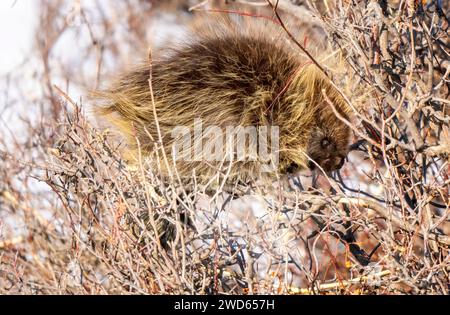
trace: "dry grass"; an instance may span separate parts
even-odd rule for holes
[[[355,109],[355,121],[349,122],[355,134],[354,150],[337,178],[319,177],[311,184],[305,176],[291,179],[291,189],[282,189],[282,185],[246,187],[250,196],[232,202],[220,189],[214,196],[205,195],[201,186],[183,187],[178,180],[162,181],[157,169],[147,168],[144,158],[138,167],[130,168],[119,154],[122,144],[106,130],[94,126],[86,102],[71,99],[73,86],[95,88],[119,69],[129,64],[130,46],[134,56],[146,53],[151,22],[162,20],[162,10],[178,15],[182,24],[191,19],[186,7],[202,2],[155,6],[148,5],[158,1],[127,1],[113,9],[93,5],[73,8],[74,16],[67,1],[42,1],[34,62],[38,93],[31,100],[18,91],[19,104],[6,103],[2,113],[19,111],[18,106],[33,109],[30,115],[23,114],[16,125],[3,120],[0,138],[0,294],[148,294],[283,293],[300,294],[321,293],[356,294],[448,294],[450,229],[449,216],[450,157],[449,80],[449,21],[437,0],[425,7],[415,1],[376,1],[324,1],[314,1],[308,8],[317,16],[312,25],[324,25],[317,34],[327,34],[329,43],[342,52],[348,65],[343,73],[324,68]],[[78,33],[85,35],[76,47],[78,59],[67,62],[57,44]],[[175,241],[166,249],[156,234],[157,225],[168,223]],[[203,1],[210,8],[228,8],[222,1]],[[239,10],[252,13],[256,4],[240,3]],[[310,14],[303,5],[291,10],[295,15]],[[9,86],[19,84],[12,73]],[[259,10],[270,14],[270,8],[266,6]],[[291,6],[287,1],[280,1],[280,6]]]

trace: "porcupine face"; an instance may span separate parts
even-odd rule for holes
[[[298,155],[297,160],[289,165],[286,170],[289,173],[295,173],[306,166],[312,170],[320,167],[327,174],[341,168],[349,151],[351,130],[344,121],[350,122],[350,109],[341,95],[317,69],[313,68],[307,68],[304,72],[300,73],[299,80],[292,93],[300,99],[299,106],[300,109],[307,108],[305,116],[297,115],[298,122],[300,125],[304,124],[304,132],[307,136],[304,146],[301,151],[308,156],[307,160],[303,161],[302,165],[297,165]]]
[[[324,120],[319,118],[319,123],[315,126],[311,133],[308,146],[307,152],[310,158],[316,162],[327,173],[340,169],[343,165],[349,149],[349,144],[350,130],[345,124],[336,117],[329,117]],[[317,167],[315,163],[309,160],[308,165],[310,169],[314,169]]]
[[[314,161],[308,160],[307,166],[311,170],[317,169],[317,164],[328,174],[341,168],[345,162],[345,159],[349,151],[349,146],[350,128],[336,119],[331,125],[328,121],[328,125],[318,124],[311,131],[306,152],[309,158]],[[287,167],[286,172],[290,174],[294,174],[302,168],[294,162]]]

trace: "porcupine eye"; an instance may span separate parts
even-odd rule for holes
[[[327,138],[323,138],[321,141],[321,146],[324,150],[325,149],[329,147],[331,143],[329,139]]]

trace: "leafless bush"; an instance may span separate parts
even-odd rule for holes
[[[450,229],[449,221],[450,149],[449,110],[450,74],[448,29],[449,21],[441,1],[430,1],[425,5],[419,1],[302,1],[298,7],[287,1],[177,1],[124,1],[115,9],[99,5],[73,7],[62,1],[43,1],[36,46],[38,65],[37,80],[43,95],[29,104],[43,104],[37,115],[23,118],[20,126],[8,126],[11,132],[0,137],[0,293],[56,294],[138,294],[197,293],[201,294],[278,293],[303,294],[318,293],[359,294],[448,294]],[[249,196],[236,200],[220,190],[211,197],[199,186],[186,187],[176,178],[166,181],[144,158],[137,167],[128,165],[121,155],[122,144],[108,129],[96,127],[84,102],[70,97],[72,87],[94,89],[129,62],[130,47],[145,55],[152,23],[168,12],[184,23],[195,10],[220,8],[224,15],[231,4],[243,12],[259,10],[282,22],[287,13],[305,23],[302,17],[311,16],[310,23],[320,36],[324,36],[345,59],[345,69],[323,69],[353,107],[355,119],[348,123],[354,131],[354,149],[342,171],[333,178],[322,176],[290,178],[290,190],[279,183],[267,187],[256,184],[246,187]],[[81,37],[77,50],[80,58],[67,63],[58,47],[59,41]],[[161,242],[160,225],[174,238],[168,247]],[[308,54],[320,65],[303,41],[298,41],[299,53]],[[25,140],[16,139],[13,128],[20,128]],[[156,150],[149,158],[155,158],[161,152]]]

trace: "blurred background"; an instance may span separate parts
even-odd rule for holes
[[[407,293],[448,293],[449,232],[448,97],[448,14],[442,1],[279,1],[282,17],[294,16],[293,27],[309,34],[309,40],[343,52],[348,66],[340,73],[332,73],[336,82],[353,102],[364,101],[355,126],[354,141],[364,139],[350,155],[338,178],[331,184],[322,177],[312,188],[310,176],[294,178],[290,182],[299,189],[279,197],[276,189],[230,202],[223,198],[212,203],[200,192],[190,206],[201,226],[195,233],[178,226],[186,242],[163,252],[155,237],[143,245],[142,228],[132,234],[129,221],[151,208],[166,213],[173,208],[156,174],[145,174],[145,180],[126,168],[116,152],[117,146],[98,125],[90,107],[89,92],[102,86],[122,71],[146,58],[149,49],[158,50],[189,38],[188,28],[198,10],[214,14],[273,14],[265,1],[187,0],[5,0],[0,2],[0,225],[0,293],[72,293],[81,294],[116,293],[291,293],[302,294],[330,292],[340,294]],[[381,128],[393,145],[383,148],[369,143],[381,138]],[[389,31],[388,49],[383,49],[382,30]],[[431,151],[424,151],[414,140],[419,135]],[[385,101],[390,94],[401,106],[394,108]],[[157,193],[149,194],[148,182]]]

